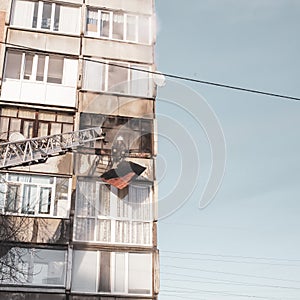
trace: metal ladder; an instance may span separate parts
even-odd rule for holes
[[[99,140],[104,140],[104,136],[101,127],[97,127],[65,133],[17,141],[1,143],[0,146],[0,169],[16,166],[45,162],[48,157],[65,154],[68,151],[75,147]]]

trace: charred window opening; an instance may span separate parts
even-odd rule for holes
[[[103,150],[108,154],[110,154],[112,147],[116,143],[117,139],[121,137],[124,143],[126,148],[131,156],[138,156],[149,155],[152,153],[153,125],[153,121],[149,119],[136,118],[132,118],[120,116],[108,116],[97,114],[81,113],[80,120],[80,129],[84,129],[99,126],[101,126],[103,131],[106,135],[105,141],[109,142],[103,146]]]
[[[37,110],[21,108],[7,107],[2,107],[0,110],[0,141],[7,141],[12,133],[17,132],[23,134],[25,138],[31,138],[40,136],[44,136],[58,134],[73,131],[73,126],[74,118],[73,114],[50,111]]]

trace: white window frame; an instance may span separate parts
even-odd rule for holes
[[[55,14],[56,6],[63,7],[75,7],[73,6],[69,6],[62,4],[54,3],[50,1],[37,1],[27,0],[30,2],[39,4],[38,5],[37,10],[37,14],[36,27],[33,27],[34,14],[34,9],[33,7],[32,15],[31,26],[27,27],[28,26],[21,26],[27,28],[34,30],[51,32],[56,33],[66,33],[72,35],[77,35],[80,33],[78,32],[66,32],[58,29],[60,28],[55,29],[55,23],[54,25],[55,18]],[[43,9],[45,4],[51,4],[50,28],[42,28],[42,19]],[[79,23],[81,20],[81,14],[79,6],[78,9],[78,14],[77,18]],[[13,22],[13,16],[11,19],[10,26],[15,27],[19,27],[18,25],[14,25]],[[14,1],[14,5],[13,8],[15,11],[15,5],[16,1]],[[64,16],[65,19],[69,16]],[[13,11],[12,15],[12,17],[14,13]],[[61,15],[62,11],[60,11]],[[77,27],[80,28],[80,26]]]
[[[94,265],[96,265],[96,272],[94,281],[94,285],[95,291],[83,291],[86,293],[100,294],[107,295],[125,295],[141,297],[146,296],[152,296],[153,292],[152,289],[153,279],[152,272],[153,258],[153,254],[149,252],[119,252],[100,251],[78,250],[74,250],[73,253],[74,254],[73,259],[73,267],[77,263],[75,259],[76,255],[76,252],[88,253],[91,252],[95,253],[95,260]],[[135,293],[129,292],[129,275],[130,271],[129,264],[129,255],[149,255],[150,260],[150,264],[148,266],[151,273],[149,284],[149,293]],[[100,291],[98,290],[100,289],[101,255],[102,252],[110,253],[110,286],[111,290],[110,292]],[[115,289],[116,275],[116,254],[124,254],[124,270],[123,277],[124,291],[118,291]],[[79,290],[72,286],[71,290],[75,292],[83,292]],[[74,279],[74,272],[72,275],[72,282]]]
[[[22,56],[21,60],[20,73],[20,78],[16,80],[42,83],[49,84],[57,84],[61,85],[63,84],[63,80],[62,79],[62,83],[51,83],[47,81],[48,73],[49,59],[50,55],[40,54],[40,55],[36,53],[17,51],[11,51],[10,49],[10,52],[17,52],[21,54]],[[25,79],[25,70],[26,58],[26,54],[30,54],[33,55],[33,60],[31,72],[31,78],[29,79]],[[37,74],[38,62],[39,56],[44,56],[45,60],[43,70],[43,80],[41,81],[36,79]],[[64,63],[64,57],[57,55],[59,57],[61,57]],[[7,61],[6,64],[5,69],[6,71],[7,65]],[[61,74],[63,79],[64,74]],[[5,78],[12,79],[10,78],[5,76]],[[52,55],[55,56],[56,56],[56,55]]]
[[[109,209],[110,213],[109,216],[102,215],[96,213],[100,211],[100,193],[100,185],[108,185],[102,182],[96,182],[96,193],[94,201],[95,216],[82,215],[78,214],[78,205],[76,200],[75,209],[73,239],[77,241],[93,242],[96,243],[103,244],[136,245],[151,246],[153,237],[152,233],[153,225],[153,192],[150,184],[146,184],[149,188],[149,201],[150,215],[149,220],[135,219],[132,218],[132,212],[130,217],[121,217],[117,216],[117,205],[118,201],[124,201],[117,198],[117,188],[111,186],[112,191],[109,194]],[[134,232],[132,230],[137,228],[133,225],[139,223],[144,225],[148,223],[149,229],[149,233],[142,230],[141,237],[143,237],[148,234],[149,243],[120,242],[116,241],[117,237],[116,236],[117,232],[116,228],[117,226],[116,222],[121,222],[122,226],[125,222],[130,225],[128,225],[130,234],[129,233],[128,239],[132,242]],[[78,224],[77,220],[85,220],[87,219],[94,220],[95,228],[94,226],[93,238],[92,240],[84,239],[78,239],[76,235],[77,235],[77,230]],[[110,235],[108,235],[109,241],[100,241],[98,238],[101,227],[101,221],[107,221],[110,225]],[[78,197],[76,194],[76,199]],[[137,231],[135,233],[137,236]]]
[[[85,83],[83,85],[83,90],[98,92],[105,92],[115,94],[126,95],[143,98],[153,98],[153,82],[151,73],[143,72],[142,71],[147,71],[152,72],[152,67],[148,65],[140,65],[140,64],[124,62],[120,63],[115,61],[105,60],[99,60],[99,62],[96,60],[91,62],[95,64],[99,63],[103,65],[102,73],[103,77],[102,80],[102,84],[103,88],[95,90],[91,90]],[[126,82],[120,82],[115,85],[118,86],[122,86],[126,87],[127,92],[120,92],[109,89],[109,66],[117,67],[119,64],[121,69],[127,68],[127,78]],[[146,75],[144,80],[148,80],[147,94],[133,94],[132,80],[133,76],[133,72],[138,72]],[[86,64],[84,70],[84,81],[86,81],[91,75],[86,69]],[[132,70],[131,67],[135,69],[141,68],[141,72],[136,70]]]
[[[68,193],[67,198],[67,202],[65,215],[56,215],[54,214],[56,190],[56,186],[57,176],[53,176],[39,175],[37,176],[43,176],[48,178],[53,177],[53,184],[35,183],[9,180],[9,174],[27,176],[25,175],[35,176],[30,174],[12,173],[5,173],[2,180],[4,187],[0,192],[3,193],[0,197],[2,198],[0,204],[0,211],[8,215],[28,216],[33,217],[56,218],[68,218],[69,214],[71,197],[72,181],[71,177],[68,180]],[[24,198],[24,190],[25,186],[31,186],[37,188],[36,194],[36,198],[34,202],[34,208],[33,213],[27,213],[22,212],[22,206]],[[6,211],[6,200],[8,193],[9,185],[16,185],[20,186],[21,191],[17,201],[19,202],[15,206],[17,211],[15,212]],[[42,213],[39,211],[40,205],[40,192],[42,188],[47,188],[51,189],[51,196],[50,209],[49,213]]]
[[[12,252],[15,248],[17,252],[18,250],[17,257],[18,261],[14,262],[18,264],[18,267],[24,269],[19,271],[20,275],[22,276],[23,280],[20,277],[22,285],[31,286],[39,286],[44,287],[48,286],[57,287],[65,287],[66,283],[67,271],[67,264],[68,262],[67,257],[68,255],[67,250],[58,249],[40,248],[24,248],[15,247],[11,250]],[[64,260],[62,261],[64,270],[64,279],[62,284],[58,284],[52,283],[53,284],[45,283],[39,284],[33,281],[35,275],[38,275],[38,273],[34,273],[35,271],[35,266],[41,265],[41,263],[34,260],[36,256],[39,260],[38,251],[43,251],[43,250],[64,252]],[[28,261],[24,261],[21,257],[21,253],[22,249],[24,249],[24,255],[28,255],[29,257]],[[12,285],[20,285],[20,282],[8,282],[5,279],[5,284]],[[49,268],[49,264],[52,261],[45,261],[44,265],[47,265]],[[12,268],[17,269],[13,265]],[[46,278],[51,278],[50,276]],[[9,265],[7,268],[9,269]],[[1,285],[1,280],[0,283]]]
[[[130,42],[134,43],[150,45],[151,43],[152,27],[151,16],[147,15],[139,15],[125,12],[125,13],[116,12],[103,9],[97,9],[90,7],[92,8],[87,8],[87,15],[89,10],[96,11],[98,11],[97,25],[97,32],[89,31],[88,32],[87,25],[87,18],[86,21],[86,27],[85,32],[86,36],[96,37],[99,38],[120,41]],[[124,20],[123,29],[123,39],[119,39],[113,38],[113,18],[114,14],[123,15]],[[139,18],[140,16],[144,18],[148,18],[149,30],[148,35],[148,39],[147,43],[144,43],[140,41],[139,37],[139,33],[138,29],[139,25]],[[109,33],[108,37],[102,36],[101,33],[101,17],[102,13],[106,13],[109,14]],[[128,16],[133,17],[135,17],[135,39],[132,40],[127,38],[127,18]]]

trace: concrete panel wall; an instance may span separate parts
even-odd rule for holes
[[[153,12],[153,0],[129,0],[131,1],[125,0],[86,0],[86,4],[91,6],[100,7],[104,7],[110,9],[123,10],[131,12],[139,13],[144,14],[152,14]]]
[[[131,117],[144,118],[153,118],[154,108],[155,103],[152,99],[132,98],[128,97],[105,94],[100,95],[95,93],[90,93],[80,93],[79,108],[80,112],[93,113],[97,113],[109,115],[118,115]]]
[[[138,62],[150,64],[154,63],[153,47],[150,45],[141,45],[133,43],[121,42],[102,39],[88,38],[84,38],[83,41],[82,54],[85,56],[99,57],[108,59],[123,60],[131,62]]]
[[[7,42],[13,44],[19,45],[32,48],[39,50],[60,53],[64,54],[67,53],[73,55],[80,55],[80,38],[78,37],[58,35],[59,34],[53,34],[37,32],[21,30],[17,29],[9,28],[8,33]]]

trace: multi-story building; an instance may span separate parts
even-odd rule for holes
[[[155,159],[157,148],[155,130],[155,85],[150,71],[154,71],[155,16],[153,0],[71,0],[59,1],[3,0],[0,4],[0,72],[1,76],[0,115],[0,138],[2,142],[23,138],[28,139],[101,126],[106,142],[100,141],[85,144],[36,164],[14,166],[1,169],[0,192],[1,225],[0,234],[0,299],[77,300],[156,299],[159,286],[156,213],[157,207],[157,188],[155,182]],[[146,168],[144,172],[122,190],[101,180],[100,175],[118,164],[121,159],[136,163]]]

